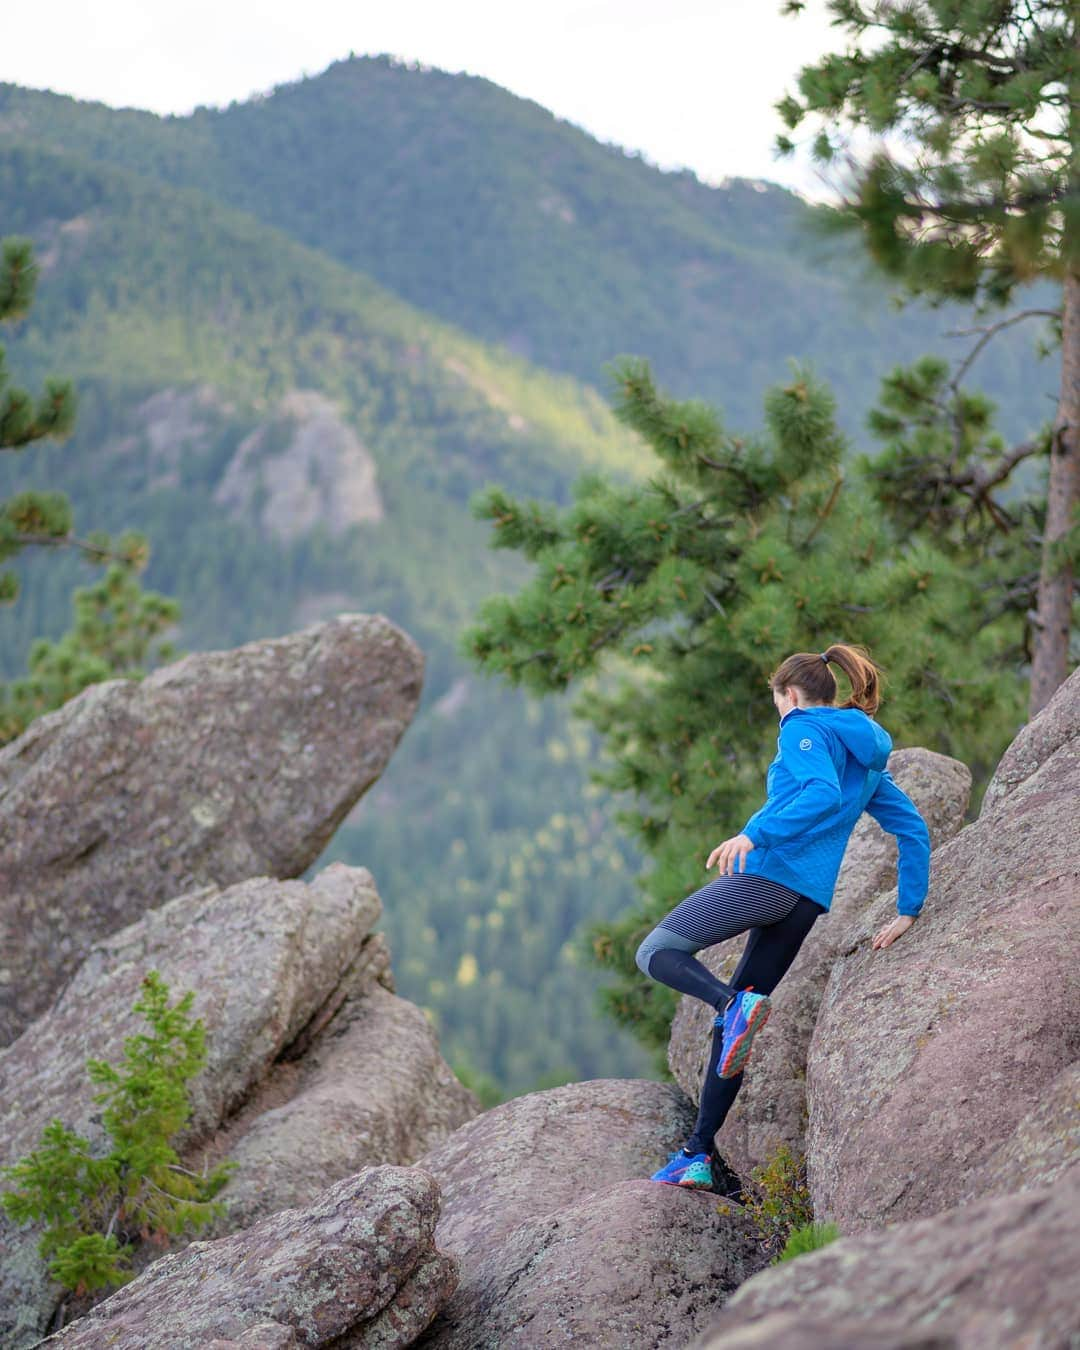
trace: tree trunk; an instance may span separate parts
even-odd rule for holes
[[[1069,531],[1074,508],[1080,500],[1080,274],[1070,271],[1066,276],[1063,291],[1062,362],[1057,426],[1051,452],[1041,570],[1038,589],[1036,629],[1031,678],[1029,716],[1033,717],[1044,707],[1067,675],[1074,581],[1073,568],[1068,565],[1053,569],[1050,562],[1051,546]]]

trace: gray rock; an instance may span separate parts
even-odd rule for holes
[[[88,1056],[118,1062],[126,1036],[146,1030],[146,1022],[131,1010],[147,970],[158,969],[174,996],[194,990],[193,1013],[205,1022],[208,1062],[189,1088],[193,1106],[190,1139],[212,1131],[266,1073],[272,1063],[328,1005],[335,1006],[347,989],[376,979],[386,960],[384,950],[368,936],[381,908],[369,872],[339,864],[329,866],[310,883],[255,878],[221,892],[213,885],[179,897],[95,945],[52,1009],[0,1053],[0,1163],[11,1163],[38,1145],[42,1129],[54,1115],[104,1153],[107,1143],[92,1097],[96,1090],[84,1070]],[[18,1229],[0,1212],[0,1336],[34,1337],[52,1312],[58,1293],[36,1251],[40,1230],[36,1225]]]
[[[455,1263],[435,1249],[433,1233],[438,1211],[438,1185],[423,1171],[386,1166],[364,1169],[330,1187],[310,1208],[284,1210],[243,1231],[213,1242],[197,1242],[160,1260],[84,1316],[43,1343],[71,1350],[109,1346],[119,1350],[181,1350],[210,1345],[371,1347],[407,1346],[419,1336],[455,1287]]]
[[[706,1334],[693,1343],[692,1350],[957,1350],[958,1341],[951,1332],[917,1330],[890,1322],[870,1322],[857,1318],[835,1320],[806,1318],[802,1313],[777,1313],[733,1329]]]
[[[767,1030],[755,1043],[753,1057],[740,1093],[717,1137],[717,1146],[734,1168],[745,1176],[782,1144],[801,1155],[805,1146],[807,1054],[823,992],[851,921],[884,889],[896,882],[896,841],[865,813],[857,824],[845,854],[830,912],[818,919],[773,998],[774,1009]],[[918,747],[892,753],[888,768],[901,788],[911,797],[927,822],[934,848],[955,835],[962,825],[971,787],[971,772],[958,761]],[[710,1049],[714,1011],[697,998],[681,997],[668,1046],[668,1062],[675,1079],[694,1100],[698,1100]],[[698,957],[722,979],[732,975],[746,940],[742,936],[705,950]]]
[[[739,1208],[710,1194],[639,1180],[620,1182],[585,1196],[576,1203],[519,1224],[478,1260],[462,1261],[462,1277],[469,1279],[468,1297],[451,1299],[421,1342],[426,1350],[505,1350],[509,1347],[587,1346],[596,1350],[636,1350],[659,1346],[681,1347],[708,1324],[728,1295],[762,1264],[751,1221]]]
[[[710,1194],[694,1193],[645,1181],[684,1138],[693,1121],[693,1107],[677,1087],[648,1081],[595,1080],[530,1094],[495,1107],[462,1127],[417,1163],[438,1177],[443,1202],[437,1237],[440,1248],[460,1260],[460,1286],[423,1343],[441,1347],[585,1345],[630,1347],[683,1342],[700,1327],[728,1293],[765,1259],[747,1218],[738,1207]]]
[[[1019,1350],[1030,1347],[1063,1348],[1080,1344],[1080,1304],[1076,1296],[1076,1272],[1080,1259],[1080,1194],[1075,1185],[1024,1193],[953,1209],[929,1219],[894,1225],[883,1231],[842,1239],[822,1250],[770,1268],[747,1281],[692,1350],[745,1350],[758,1345],[774,1350],[821,1345],[858,1348],[954,1346],[959,1350]],[[836,1340],[799,1340],[791,1333],[799,1325],[836,1327]],[[776,1339],[752,1340],[753,1331],[774,1329]],[[859,1340],[858,1327],[866,1327],[866,1339]]]
[[[455,1131],[445,1142],[418,1159],[417,1165],[431,1172],[438,1180],[443,1202],[438,1233],[440,1247],[461,1258],[463,1296],[476,1267],[523,1221],[572,1205],[588,1193],[624,1180],[647,1178],[666,1162],[667,1154],[683,1142],[693,1121],[693,1107],[677,1087],[643,1080],[600,1079],[532,1093],[497,1105]]]
[[[277,1063],[236,1118],[231,1119],[207,1149],[207,1162],[228,1155],[239,1167],[220,1195],[228,1205],[228,1216],[213,1231],[236,1228],[283,1207],[307,1204],[328,1184],[371,1162],[410,1163],[479,1113],[478,1099],[460,1083],[442,1058],[432,1026],[419,1008],[377,985],[359,998],[350,998],[300,1060]]]
[[[1080,1167],[1080,1061],[1065,1069],[1038,1098],[1031,1110],[1023,1117],[1012,1134],[1001,1143],[973,1179],[974,1184],[965,1197],[1013,1193],[1020,1190],[1042,1188],[1070,1179]]]
[[[1047,755],[997,806],[933,853],[931,889],[923,915],[908,934],[884,951],[872,952],[868,938],[893,907],[894,893],[881,897],[850,929],[829,981],[809,1053],[809,1172],[815,1211],[848,1232],[939,1212],[1000,1186],[999,1151],[1064,1072],[1080,1057],[1080,929],[1075,922],[1080,889],[1080,742],[1072,738]],[[1014,1156],[1013,1190],[1043,1174],[1044,1157],[1021,1148]],[[1080,700],[1080,680],[1065,687]]]
[[[221,1195],[231,1211],[214,1231],[229,1231],[269,1211],[308,1202],[326,1186],[367,1164],[410,1161],[479,1109],[475,1099],[454,1078],[438,1054],[436,1036],[421,1013],[382,987],[389,979],[386,945],[370,931],[381,910],[368,870],[334,863],[308,883],[257,878],[222,891],[211,886],[176,899],[97,945],[51,1010],[0,1055],[0,1162],[11,1162],[37,1145],[42,1127],[56,1114],[99,1148],[105,1145],[84,1066],[88,1056],[118,1061],[125,1037],[146,1026],[131,1010],[146,970],[157,968],[174,994],[195,990],[193,1011],[206,1024],[207,1065],[191,1086],[193,1121],[183,1137],[184,1161],[195,1170],[228,1154],[241,1166]],[[59,1295],[36,1252],[38,1227],[15,1228],[0,1215],[0,1336],[25,1345],[46,1324]]]
[[[1033,775],[1047,759],[1080,738],[1080,667],[1058,689],[1044,709],[1021,729],[1002,757],[985,792],[980,815],[986,816],[997,810],[1017,787]]]
[[[373,457],[330,399],[316,390],[293,390],[281,401],[275,420],[259,427],[241,442],[214,493],[214,500],[241,520],[253,515],[264,532],[290,541],[319,525],[332,537],[340,537],[352,525],[381,520],[384,514]]]
[[[344,615],[296,634],[220,652],[193,654],[138,681],[114,680],[92,686],[54,712],[37,719],[20,738],[0,750],[0,1044],[6,1044],[46,1008],[96,939],[115,931],[171,898],[205,884],[226,885],[254,876],[296,877],[315,861],[355,801],[379,777],[418,705],[423,658],[412,640],[381,616]]]

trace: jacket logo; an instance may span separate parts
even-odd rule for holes
[[[810,738],[803,738],[799,744],[799,748],[804,751],[812,748],[812,742]]]

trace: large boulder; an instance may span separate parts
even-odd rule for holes
[[[817,1345],[835,1350],[950,1347],[960,1350],[1017,1350],[1021,1347],[1065,1347],[1080,1343],[1080,1305],[1076,1297],[1076,1271],[1080,1262],[1080,1191],[1075,1174],[1071,1184],[991,1200],[837,1242],[824,1249],[759,1273],[736,1293],[692,1350],[806,1350]],[[832,1326],[832,1340],[819,1333]]]
[[[49,1012],[0,1053],[0,1163],[10,1163],[37,1145],[43,1126],[56,1114],[99,1149],[106,1144],[84,1064],[88,1056],[118,1061],[125,1037],[146,1027],[132,1008],[146,971],[157,968],[175,996],[194,990],[193,1012],[205,1024],[208,1063],[191,1085],[192,1121],[181,1142],[191,1167],[228,1152],[241,1166],[221,1195],[231,1209],[218,1231],[249,1222],[252,1216],[308,1200],[329,1184],[371,1163],[410,1161],[476,1112],[477,1104],[443,1064],[425,1018],[388,992],[388,956],[381,936],[370,932],[381,909],[369,871],[335,862],[308,883],[255,878],[224,890],[209,886],[179,897],[97,944]],[[0,1341],[25,1345],[46,1324],[59,1292],[36,1253],[38,1227],[16,1228],[0,1215]],[[380,1035],[413,1058],[386,1062]],[[310,1134],[302,1140],[295,1131],[304,1121]],[[441,1096],[431,1102],[433,1083]]]
[[[1010,1135],[1004,1139],[971,1180],[964,1198],[984,1195],[1007,1194],[1021,1190],[1042,1188],[1057,1183],[1080,1165],[1080,1060],[1062,1072],[1038,1098]]]
[[[468,1283],[470,1269],[520,1223],[577,1202],[582,1195],[624,1180],[647,1178],[666,1162],[667,1154],[683,1142],[694,1120],[693,1106],[676,1086],[643,1080],[603,1079],[574,1083],[514,1098],[470,1120],[416,1162],[438,1178],[442,1197],[439,1246],[463,1259],[463,1282]]]
[[[423,657],[413,641],[382,616],[344,615],[288,636],[223,651],[190,655],[140,681],[119,679],[91,686],[59,709],[34,721],[23,735],[0,751],[0,1045],[7,1043],[45,1009],[95,940],[118,929],[171,898],[204,884],[227,885],[254,876],[297,877],[317,859],[342,819],[382,771],[418,705]]]
[[[377,984],[360,997],[350,997],[300,1059],[287,1058],[274,1065],[238,1114],[191,1159],[199,1168],[227,1155],[238,1168],[221,1194],[229,1213],[211,1231],[226,1231],[284,1207],[308,1204],[330,1181],[347,1175],[365,1162],[412,1162],[480,1112],[477,1098],[459,1082],[440,1054],[437,1036],[422,1010]]]
[[[68,1349],[181,1350],[236,1344],[254,1347],[405,1347],[417,1338],[455,1288],[455,1263],[436,1249],[433,1234],[438,1211],[438,1185],[423,1171],[386,1166],[364,1169],[330,1187],[310,1208],[282,1210],[252,1227],[217,1241],[191,1243],[185,1250],[162,1257],[131,1282],[44,1343]]]
[[[806,1118],[806,1062],[810,1041],[830,969],[842,947],[850,922],[896,879],[896,840],[865,813],[856,825],[841,868],[830,912],[818,919],[773,997],[774,1010],[766,1032],[755,1044],[753,1058],[739,1095],[716,1139],[724,1157],[744,1176],[782,1143],[797,1154],[803,1153]],[[900,787],[912,798],[928,825],[935,848],[961,829],[970,794],[971,774],[961,762],[922,748],[895,751],[887,766]],[[697,998],[681,997],[669,1040],[668,1061],[674,1077],[694,1100],[698,1100],[710,1049],[714,1011]],[[721,979],[730,978],[746,941],[742,936],[704,950],[698,957]]]
[[[998,809],[1018,786],[1026,781],[1053,755],[1080,740],[1080,669],[1077,669],[1058,689],[1043,710],[1020,730],[1002,757],[985,792],[980,814],[985,817]]]
[[[894,1320],[869,1322],[856,1315],[846,1319],[808,1318],[797,1312],[770,1314],[749,1323],[706,1334],[693,1344],[692,1350],[958,1350],[958,1339],[952,1332],[913,1329]]]
[[[931,889],[923,915],[908,934],[884,951],[872,952],[869,937],[892,909],[896,894],[886,894],[851,926],[829,981],[812,1041],[808,1065],[810,1182],[816,1212],[849,1232],[938,1212],[1001,1187],[1002,1149],[1013,1139],[1011,1190],[1039,1179],[1055,1148],[1054,1129],[1023,1128],[1023,1123],[1080,1055],[1080,927],[1076,922],[1080,880],[1080,739],[1041,734],[1033,723],[1023,738],[1040,749],[996,804],[933,854]],[[1068,700],[1080,700],[1080,674],[1071,679],[1047,711],[1057,727],[1069,725]]]
[[[740,1208],[713,1195],[689,1192],[646,1181],[693,1125],[693,1107],[677,1087],[648,1081],[595,1080],[530,1094],[495,1107],[462,1127],[417,1163],[438,1177],[443,1200],[437,1236],[439,1247],[459,1260],[461,1283],[423,1341],[425,1346],[456,1347],[581,1344],[626,1347],[684,1343],[738,1284],[764,1260],[751,1224]]]
[[[762,1265],[754,1228],[744,1211],[712,1195],[639,1180],[618,1182],[555,1211],[520,1222],[478,1261],[461,1269],[469,1284],[467,1297],[451,1299],[421,1342],[426,1350],[502,1350],[508,1346],[589,1347],[598,1350],[645,1350],[664,1345],[676,1350],[707,1326],[725,1299]]]

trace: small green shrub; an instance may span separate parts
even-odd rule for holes
[[[168,990],[157,971],[148,972],[134,1007],[150,1023],[151,1033],[127,1037],[120,1066],[93,1059],[86,1061],[91,1080],[104,1086],[92,1100],[104,1107],[101,1118],[113,1147],[105,1157],[94,1157],[88,1142],[55,1118],[44,1128],[38,1149],[0,1173],[16,1184],[0,1197],[7,1215],[17,1223],[43,1219],[46,1226],[38,1249],[54,1278],[79,1294],[124,1283],[131,1278],[130,1261],[135,1238],[163,1241],[190,1226],[200,1228],[225,1211],[222,1203],[212,1201],[236,1165],[228,1160],[201,1176],[182,1167],[170,1141],[191,1116],[186,1083],[201,1069],[206,1059],[203,1023],[189,1016],[194,994],[190,991],[170,1008]]]
[[[774,1259],[773,1264],[777,1264],[825,1247],[840,1237],[839,1228],[833,1223],[811,1222],[791,1231],[783,1248]]]
[[[746,1208],[755,1223],[764,1246],[774,1256],[783,1251],[791,1233],[813,1224],[814,1215],[806,1180],[805,1158],[795,1156],[785,1144],[777,1146],[767,1161],[751,1171]]]

